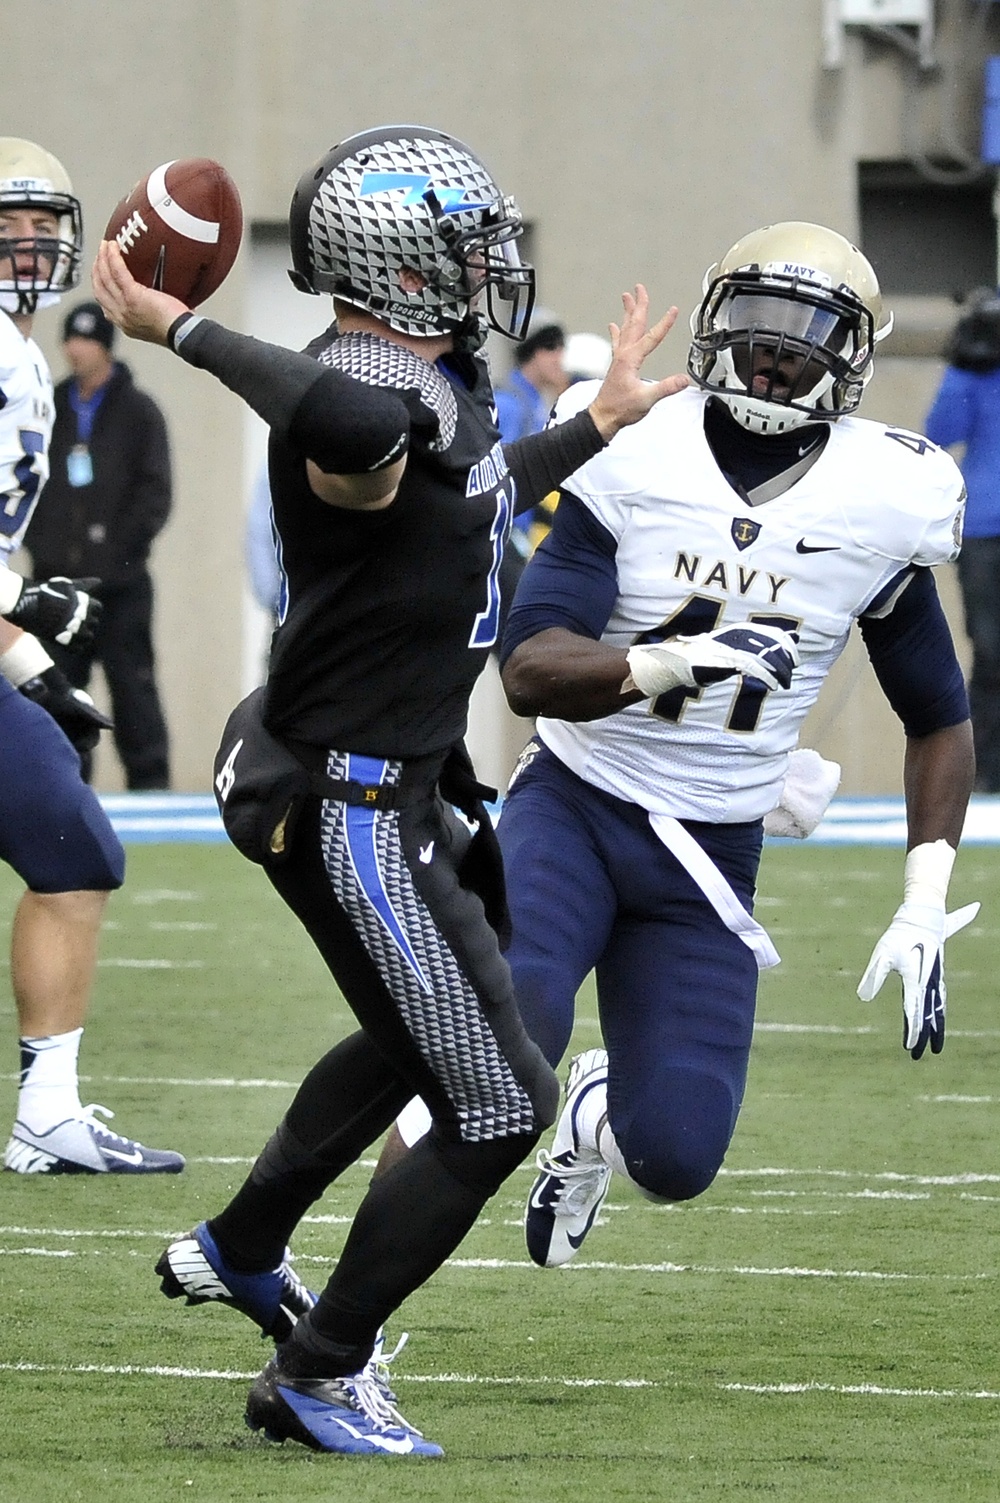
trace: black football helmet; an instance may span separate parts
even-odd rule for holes
[[[370,312],[396,330],[411,336],[460,335],[467,345],[481,343],[486,330],[472,306],[482,293],[487,323],[516,341],[524,337],[534,300],[534,268],[520,260],[515,243],[523,228],[515,200],[503,196],[482,161],[465,144],[438,130],[415,126],[391,126],[365,131],[339,143],[301,177],[292,200],[289,223],[294,285],[303,292],[325,293]],[[399,284],[403,267],[419,273],[424,285],[409,294]]]

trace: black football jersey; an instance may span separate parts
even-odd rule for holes
[[[411,424],[408,460],[398,493],[388,508],[365,512],[327,505],[309,489],[304,455],[272,435],[269,457],[270,484],[287,592],[272,647],[264,720],[273,733],[324,747],[387,758],[410,758],[445,751],[465,734],[469,696],[497,634],[499,614],[498,566],[511,523],[514,486],[501,450],[487,366],[480,358],[450,357],[449,374],[401,346],[374,335],[328,331],[308,348],[312,356],[366,384],[394,389],[409,408]]]

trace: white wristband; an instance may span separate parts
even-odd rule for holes
[[[22,593],[25,583],[24,578],[4,564],[0,566],[0,616],[5,616],[15,608]]]
[[[956,852],[944,839],[917,845],[907,854],[904,871],[904,902],[944,907]]]
[[[42,674],[53,665],[53,661],[37,638],[26,632],[20,635],[16,641],[7,651],[0,655],[0,671],[15,688]]]

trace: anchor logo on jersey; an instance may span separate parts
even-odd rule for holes
[[[761,530],[761,524],[746,518],[734,518],[731,525],[731,536],[738,549],[743,550],[752,544],[757,538]]]

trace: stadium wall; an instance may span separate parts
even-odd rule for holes
[[[516,0],[484,9],[445,0],[284,0],[280,7],[257,0],[106,1],[100,6],[41,0],[9,10],[2,23],[7,69],[1,130],[41,141],[64,160],[84,204],[88,266],[112,205],[154,164],[185,155],[214,155],[227,165],[242,188],[248,224],[281,222],[299,172],[342,136],[377,123],[417,119],[463,136],[483,154],[531,222],[542,299],[572,330],[601,329],[615,315],[620,291],[643,279],[657,309],[676,301],[683,316],[650,370],[655,375],[684,366],[687,313],[698,301],[704,268],[745,230],[782,217],[820,220],[859,237],[858,163],[950,156],[956,137],[975,146],[982,60],[968,56],[969,0],[937,0],[937,55],[949,68],[919,70],[911,36],[847,35],[842,66],[824,67],[823,0],[630,0],[614,7],[598,0]],[[242,541],[244,505],[260,447],[235,397],[163,353],[133,344],[121,352],[168,413],[176,459],[177,509],[155,552],[160,670],[173,740],[176,788],[204,791],[219,730],[256,663],[253,614],[246,609]],[[844,764],[846,793],[894,793],[900,788],[900,734],[859,651],[851,646],[809,722],[807,739]],[[954,311],[946,297],[911,299],[881,357],[864,412],[919,429],[940,372],[939,345]],[[249,239],[235,270],[205,310],[238,327],[252,329],[264,285]],[[489,691],[479,695],[472,739],[493,778],[502,778],[519,736]],[[61,376],[57,312],[38,318],[38,338]],[[954,581],[943,570],[942,589],[955,630],[962,637]],[[1000,51],[991,14],[976,43],[981,51]],[[110,754],[99,763],[99,787],[120,787]],[[316,300],[316,328],[328,310]]]

